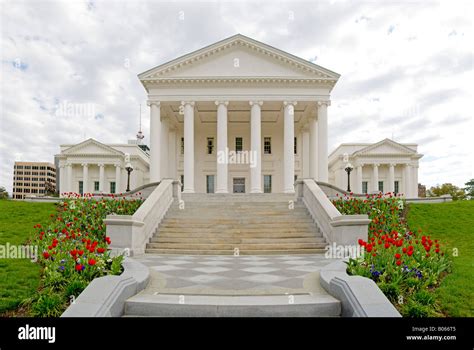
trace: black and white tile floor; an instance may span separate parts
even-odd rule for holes
[[[134,258],[149,267],[151,272],[151,281],[147,289],[148,293],[161,294],[198,294],[221,295],[266,295],[324,293],[319,284],[319,272],[320,268],[334,261],[321,255],[249,256],[204,256],[152,255],[146,254]]]

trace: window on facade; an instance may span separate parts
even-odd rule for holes
[[[181,154],[184,154],[184,137],[182,137],[181,140],[181,148],[180,146],[181,150]]]
[[[32,166],[33,171],[34,170],[38,170],[38,166]]]
[[[116,193],[116,183],[114,182],[110,182],[110,193]]]
[[[31,169],[31,166],[24,166],[24,169]]]
[[[26,193],[30,193],[30,189],[29,188],[25,188],[23,192]]]
[[[32,188],[31,193],[38,193],[38,189],[33,189]]]
[[[181,189],[182,192],[184,189],[184,175],[180,175]]]
[[[362,184],[362,193],[367,194],[368,192],[368,181],[363,181]]]
[[[235,140],[235,151],[238,152],[242,152],[243,150],[243,138],[241,137],[236,137]]]
[[[296,182],[296,181],[298,177],[299,176],[295,174],[294,177],[294,182]]]
[[[384,192],[383,186],[384,188],[383,183],[383,181],[379,181],[378,184],[378,188],[379,192],[383,192],[382,193]]]
[[[83,181],[79,181],[79,194],[83,194],[84,193],[83,188]]]
[[[264,193],[272,193],[272,176],[270,175],[264,175]]]
[[[294,154],[297,154],[297,137],[294,137]]]
[[[394,193],[398,194],[399,192],[399,181],[394,181]]]
[[[207,140],[207,154],[213,154],[214,142],[214,138],[212,137],[208,137]]]
[[[214,193],[214,175],[206,175],[206,192],[209,193]]]
[[[46,170],[46,167],[45,166],[41,166],[40,169],[41,170]]]
[[[97,192],[99,191],[99,181],[94,181],[94,191]]]
[[[264,154],[271,154],[271,137],[264,137]]]

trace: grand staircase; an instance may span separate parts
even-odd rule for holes
[[[294,201],[294,195],[280,194],[183,194],[184,209],[176,200],[172,205],[146,248],[146,253],[157,254],[206,255],[254,255],[277,254],[308,254],[323,253],[326,243],[321,233],[314,223],[303,203]]]

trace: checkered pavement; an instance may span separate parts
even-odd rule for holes
[[[321,255],[249,256],[196,256],[156,255],[146,254],[135,258],[150,268],[151,274],[151,281],[147,289],[147,293],[176,294],[242,295],[260,295],[303,294],[322,292],[319,283],[319,272],[320,268],[334,261]]]

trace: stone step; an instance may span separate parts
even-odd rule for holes
[[[256,238],[252,238],[228,236],[225,237],[213,236],[205,238],[203,237],[194,237],[192,236],[182,237],[164,236],[160,235],[151,239],[150,243],[184,243],[182,244],[191,243],[216,244],[259,244],[268,242],[285,244],[290,243],[320,243],[325,244],[325,241],[323,237],[316,237],[312,236],[308,237],[278,237],[276,238],[272,236]]]
[[[184,255],[235,255],[235,249],[229,250],[219,250],[179,249],[147,249],[144,251],[148,254],[161,254]],[[238,255],[278,255],[301,254],[324,254],[327,250],[318,248],[286,249],[286,248],[280,250],[276,249],[272,250],[254,250],[256,249],[243,250],[239,249]]]
[[[184,225],[168,225],[164,226],[160,226],[157,233],[169,233],[178,232],[194,234],[198,233],[231,234],[238,234],[267,233],[309,233],[314,234],[319,232],[317,228],[312,229],[313,226],[300,226],[296,227],[290,226],[263,226],[251,225],[247,226],[237,225],[229,225],[225,226],[215,225],[204,226]]]
[[[208,203],[213,202],[236,203],[242,202],[246,203],[271,202],[287,202],[291,200],[296,202],[296,198],[294,194],[182,194],[181,199],[186,202],[186,201],[193,202],[204,202]]]
[[[298,217],[277,217],[273,218],[263,217],[259,218],[251,217],[244,217],[228,218],[214,217],[206,218],[206,216],[198,217],[188,217],[184,215],[181,217],[167,217],[163,220],[162,224],[180,224],[185,223],[189,225],[214,225],[223,224],[246,225],[269,225],[282,224],[286,225],[301,224],[313,224],[313,220],[308,217],[296,218]]]
[[[276,228],[300,228],[311,229],[315,226],[311,220],[300,221],[296,220],[279,222],[277,221],[260,221],[263,219],[246,218],[229,220],[223,219],[207,220],[209,219],[190,219],[186,218],[178,219],[171,219],[165,218],[159,228],[174,227],[186,227],[191,228],[214,227],[223,229],[232,228],[241,228],[245,227],[257,229],[263,229],[267,228],[271,229]]]
[[[238,248],[241,250],[281,250],[286,249],[290,250],[295,249],[323,249],[327,245],[324,243],[317,243],[313,242],[309,243],[305,242],[301,243],[283,243],[273,242],[270,238],[267,242],[261,243],[242,244],[220,243],[206,243],[202,242],[198,243],[149,243],[146,246],[147,249],[172,249],[195,250],[231,250]]]
[[[308,213],[302,210],[290,210],[286,209],[278,210],[252,210],[250,209],[246,210],[234,209],[236,210],[228,209],[223,209],[207,210],[209,209],[203,210],[202,208],[198,209],[191,209],[187,208],[182,210],[172,210],[168,211],[167,215],[172,216],[190,216],[188,217],[197,216],[212,216],[216,217],[223,216],[233,217],[250,215],[259,216],[269,216],[276,217],[280,216],[295,217],[309,217]]]
[[[189,295],[183,296],[175,294],[160,294],[156,295],[140,293],[125,301],[125,316],[174,317],[337,317],[341,315],[341,303],[330,295],[321,294],[309,295],[311,294],[294,295],[290,304],[288,295],[258,296],[221,296]]]
[[[155,234],[152,239],[162,237],[179,238],[177,237],[188,238],[226,238],[230,239],[235,238],[266,238],[270,237],[277,238],[289,238],[322,237],[322,233],[318,232],[317,233],[305,230],[297,231],[277,232],[279,231],[257,231],[253,232],[243,231],[237,231],[233,232],[229,231],[208,231],[204,230],[196,231],[183,231],[175,230],[177,231],[163,230]]]

